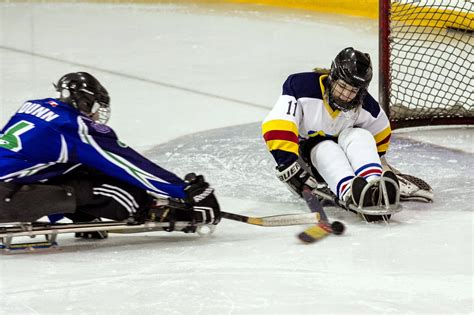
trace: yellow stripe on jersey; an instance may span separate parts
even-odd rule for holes
[[[262,126],[262,134],[264,135],[269,131],[280,130],[285,131],[289,131],[293,132],[297,137],[298,135],[298,128],[296,124],[294,122],[286,120],[272,120],[265,122]]]
[[[281,140],[271,140],[266,142],[267,148],[271,151],[276,150],[280,150],[293,153],[297,155],[299,155],[298,148],[299,150],[299,146],[298,144],[291,141]]]
[[[325,93],[325,88],[322,80],[328,77],[328,75],[321,75],[319,79],[320,87],[322,92],[323,98],[323,102],[325,106],[326,109],[331,117],[331,118],[335,119],[340,113],[340,111],[338,110],[333,110],[326,100],[326,97],[324,97]]]
[[[390,143],[390,139],[389,138],[391,134],[391,127],[389,126],[383,130],[375,135],[374,138],[377,144],[377,151],[383,153],[387,151],[389,147]]]
[[[390,142],[389,142],[382,144],[378,146],[377,147],[377,151],[380,152],[385,152],[387,151],[390,144]]]

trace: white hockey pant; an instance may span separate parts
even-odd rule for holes
[[[311,151],[310,155],[312,164],[326,182],[333,193],[341,200],[345,201],[350,195],[350,191],[352,180],[355,176],[360,176],[371,182],[379,179],[382,172],[381,162],[377,152],[375,140],[370,132],[361,128],[348,128],[341,132],[338,138],[338,143],[330,140],[323,141],[315,146]]]

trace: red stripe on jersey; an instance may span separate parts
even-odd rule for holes
[[[290,141],[296,143],[298,143],[298,138],[293,132],[289,131],[276,130],[272,130],[265,133],[264,136],[265,141],[276,140],[283,140]]]
[[[387,137],[380,141],[376,144],[378,146],[382,144],[387,143],[390,141],[391,135],[390,133]]]

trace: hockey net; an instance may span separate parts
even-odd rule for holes
[[[473,70],[474,16],[472,0],[380,0],[380,44],[379,48],[380,60],[380,102],[389,116],[394,128],[439,124],[474,124]]]

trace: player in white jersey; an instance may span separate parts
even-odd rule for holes
[[[369,184],[367,195],[365,193],[362,206],[375,206],[379,200],[380,192],[379,182],[382,175],[391,178],[397,183],[396,176],[391,172],[383,173],[380,157],[387,151],[391,134],[390,123],[385,113],[367,90],[372,78],[372,67],[369,55],[351,48],[346,48],[337,55],[332,64],[330,71],[318,70],[312,72],[292,74],[284,83],[282,94],[271,111],[262,123],[262,132],[268,148],[277,163],[278,177],[294,192],[300,195],[304,187],[316,188],[319,183],[326,184],[342,203],[359,205],[361,190]],[[387,185],[390,202],[395,202],[398,186]],[[301,159],[311,167],[313,175],[305,171]]]

